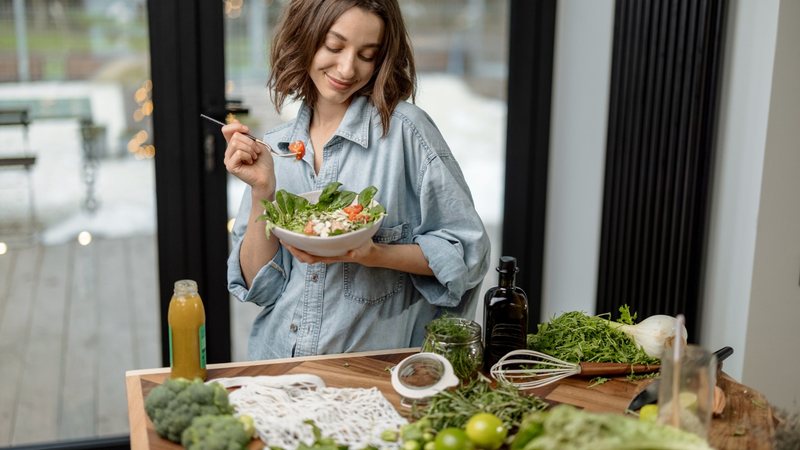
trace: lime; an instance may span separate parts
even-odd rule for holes
[[[654,404],[649,404],[644,406],[640,409],[639,416],[639,420],[649,422],[656,422],[658,415],[658,405]]]
[[[438,432],[434,441],[434,450],[471,450],[473,446],[465,431],[459,428],[449,427]]]
[[[470,418],[465,426],[466,434],[471,441],[478,447],[482,449],[495,450],[501,446],[505,439],[508,431],[501,420],[496,415],[489,413],[477,413]]]

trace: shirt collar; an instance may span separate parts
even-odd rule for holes
[[[371,122],[372,109],[369,102],[368,98],[364,96],[355,96],[351,102],[342,121],[333,136],[340,136],[361,146],[366,149],[369,145],[369,133]],[[288,147],[289,143],[297,140],[307,141],[309,139],[308,134],[311,116],[311,110],[307,104],[303,102],[298,112],[294,126],[289,128],[283,140],[278,141],[278,147],[284,151],[288,151]]]
[[[340,136],[364,147],[368,149],[369,141],[369,133],[372,109],[366,96],[356,96],[351,102],[342,121],[334,135]]]

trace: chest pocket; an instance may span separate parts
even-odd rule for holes
[[[371,305],[380,303],[403,291],[409,281],[406,273],[390,269],[365,267],[359,264],[345,263],[343,270],[344,274],[343,289],[345,298],[362,304]],[[373,237],[373,241],[380,244],[397,244],[410,242],[410,232],[408,224],[401,224],[394,227],[380,228]]]

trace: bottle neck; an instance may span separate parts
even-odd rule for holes
[[[504,273],[500,273],[499,278],[499,287],[504,288],[513,288],[515,284],[515,273],[511,272],[506,272]]]

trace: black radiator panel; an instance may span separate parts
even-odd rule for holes
[[[698,334],[708,203],[722,59],[724,23],[728,0],[618,0],[616,4],[609,107],[606,164],[597,299],[597,312],[611,312],[615,318],[619,306],[626,304],[642,318],[655,314],[684,314],[691,341],[696,342]]]

